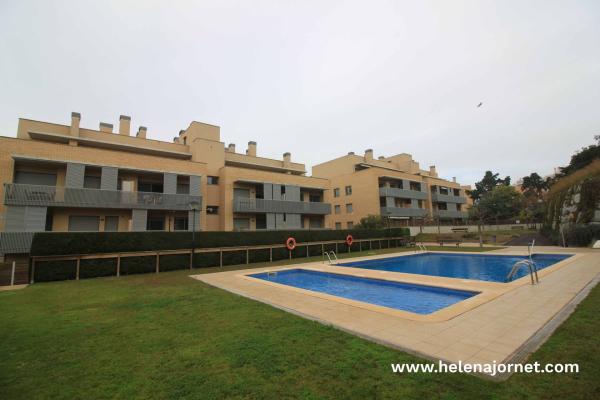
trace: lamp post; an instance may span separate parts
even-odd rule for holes
[[[192,261],[190,264],[190,268],[193,264],[193,257],[195,249],[195,244],[196,216],[196,212],[200,210],[200,203],[197,201],[191,201],[189,204],[190,209],[193,213],[192,230],[192,247],[191,251],[192,257]]]

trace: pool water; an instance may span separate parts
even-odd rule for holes
[[[489,281],[494,282],[506,282],[507,276],[516,262],[529,258],[525,256],[487,255],[481,254],[424,253],[412,255],[344,263],[337,265],[360,268],[396,272],[455,278]],[[572,256],[572,254],[535,254],[532,258],[540,270]],[[515,275],[513,280],[528,275],[528,268],[521,268]]]
[[[479,292],[465,291],[382,280],[300,269],[279,271],[274,273],[264,273],[254,274],[249,276],[271,282],[341,297],[405,311],[421,314],[429,314],[474,296]]]

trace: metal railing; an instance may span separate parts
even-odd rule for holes
[[[404,198],[424,200],[428,198],[427,192],[388,187],[380,187],[379,192],[381,197],[391,197]]]
[[[461,196],[447,195],[442,194],[434,192],[432,192],[431,197],[432,201],[435,202],[439,202],[454,203],[463,204],[467,202],[466,197]]]
[[[464,219],[468,218],[468,212],[464,211],[452,210],[434,210],[434,217],[443,218],[459,218]]]
[[[381,215],[393,217],[424,217],[428,214],[426,209],[409,207],[406,208],[402,207],[381,207],[380,210]]]
[[[201,202],[202,197],[185,194],[172,194],[148,192],[137,192],[83,188],[72,188],[66,187],[7,183],[3,185],[5,189],[4,203],[8,205],[31,206],[76,207],[124,208],[171,210],[189,210],[189,205],[191,201]]]
[[[240,212],[263,213],[277,213],[300,214],[326,215],[331,213],[331,203],[297,201],[277,200],[261,199],[237,197],[233,202],[233,212]]]
[[[524,266],[528,268],[531,280],[531,284],[533,285],[539,282],[537,266],[534,261],[526,259],[515,263],[506,278],[506,282],[510,282],[513,278],[516,273]],[[533,281],[535,277],[535,282]]]

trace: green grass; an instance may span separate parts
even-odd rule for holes
[[[486,398],[539,398],[584,399],[597,398],[600,388],[598,376],[600,319],[596,316],[600,305],[600,288],[594,289],[565,324],[531,358],[540,362],[579,362],[581,372],[577,375],[515,375],[505,382],[494,382],[467,375],[398,375],[391,372],[390,363],[421,361],[416,357],[372,343],[354,336],[271,307],[209,286],[188,277],[189,271],[123,277],[36,284],[23,290],[0,293],[0,399],[72,398],[306,398],[442,398],[453,399]],[[209,269],[195,273],[215,271]]]

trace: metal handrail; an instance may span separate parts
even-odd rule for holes
[[[323,254],[325,257],[326,255],[330,265],[334,265],[333,259],[335,259],[335,263],[337,264],[338,260],[338,258],[334,251],[325,251]]]
[[[516,273],[521,267],[526,266],[528,267],[532,285],[539,284],[539,280],[536,263],[532,261],[526,259],[517,262],[514,264],[510,272],[507,276],[506,281],[510,282]],[[533,281],[535,276],[535,282]]]

